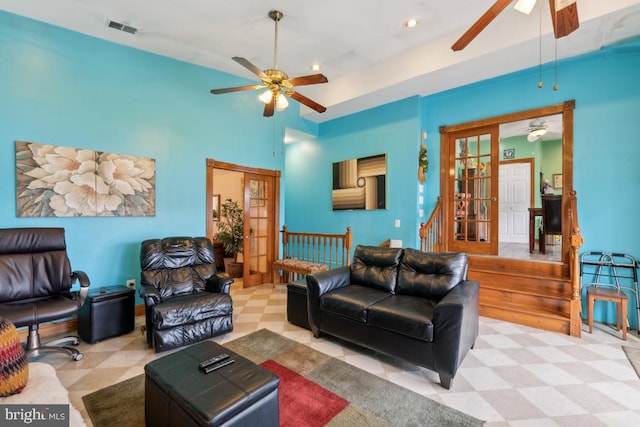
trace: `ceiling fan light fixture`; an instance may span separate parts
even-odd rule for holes
[[[279,93],[276,100],[276,110],[278,111],[282,111],[286,109],[288,107],[289,103],[285,96],[281,93]]]
[[[536,0],[518,0],[515,5],[514,9],[526,15],[529,15],[535,6],[536,2]]]
[[[273,97],[273,94],[271,89],[268,89],[265,91],[260,95],[259,95],[258,99],[265,104],[266,104],[270,103]]]
[[[546,134],[548,131],[546,127],[540,127],[534,129],[530,131],[527,137],[528,142],[532,142],[536,141]]]

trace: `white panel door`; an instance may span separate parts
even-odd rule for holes
[[[521,163],[500,164],[500,175],[499,196],[500,200],[499,207],[500,211],[499,238],[499,242],[524,243],[528,243],[529,229],[529,217],[528,208],[530,207],[531,191],[531,164],[527,162]]]

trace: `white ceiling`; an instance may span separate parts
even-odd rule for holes
[[[540,25],[542,21],[542,62],[552,61],[555,55],[548,1],[541,0],[529,17],[509,8],[502,12],[464,51],[454,52],[449,48],[467,28],[493,4],[494,0],[401,0],[393,2],[378,0],[327,0],[311,2],[300,0],[179,0],[0,0],[0,9],[122,44],[227,72],[251,80],[257,80],[253,74],[232,60],[232,56],[244,57],[262,69],[273,67],[274,22],[267,16],[270,9],[278,9],[285,14],[279,25],[278,67],[292,76],[312,74],[311,63],[320,63],[330,83],[299,88],[301,93],[326,106],[327,112],[320,114],[303,107],[300,114],[311,120],[320,122],[414,95],[422,96],[540,64]],[[580,29],[557,42],[558,59],[596,50],[605,45],[640,34],[640,0],[577,0]],[[135,36],[108,28],[106,24],[111,19],[140,29]],[[402,25],[409,18],[417,18],[421,23],[410,31]],[[219,87],[213,79],[209,87],[203,87],[203,91]],[[544,12],[540,21],[539,7]],[[238,84],[251,83],[238,80]]]

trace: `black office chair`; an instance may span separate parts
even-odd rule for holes
[[[81,360],[83,356],[75,347],[59,345],[70,341],[73,346],[80,343],[79,336],[68,336],[54,340],[42,346],[38,330],[39,324],[69,317],[77,314],[88,292],[89,280],[86,274],[80,271],[72,271],[66,250],[65,233],[63,228],[15,228],[13,229],[0,229],[0,316],[10,320],[17,327],[28,326],[29,332],[26,348],[27,357],[38,356],[43,352],[60,351],[68,353],[75,360]],[[71,292],[71,288],[77,279],[80,283],[80,292]]]
[[[562,195],[542,195],[542,219],[539,231],[539,243],[540,253],[545,254],[546,238],[547,235],[562,235]]]

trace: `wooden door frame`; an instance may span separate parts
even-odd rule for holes
[[[490,125],[498,125],[511,122],[558,114],[562,114],[562,170],[563,176],[562,191],[563,209],[562,260],[563,264],[569,264],[569,238],[571,231],[569,227],[569,219],[568,199],[573,188],[573,156],[574,134],[574,120],[575,100],[571,100],[561,103],[473,121],[454,125],[444,125],[440,127],[441,140],[440,175],[440,194],[443,206],[449,206],[452,202],[449,191],[452,184],[448,167],[451,153],[448,146],[449,134],[453,132]],[[448,230],[447,225],[451,220],[445,213],[444,218],[444,230]],[[443,238],[444,250],[448,251],[448,235]]]
[[[218,161],[214,159],[206,159],[206,210],[205,214],[206,222],[206,234],[208,237],[213,235],[213,222],[210,213],[213,209],[213,201],[212,201],[214,182],[214,169],[219,169],[243,173],[249,173],[261,175],[270,176],[274,178],[274,209],[272,223],[274,234],[273,242],[270,243],[272,252],[276,258],[280,248],[278,247],[279,239],[280,197],[280,183],[281,171],[250,167],[226,162]],[[271,268],[271,262],[268,262],[269,268]]]

